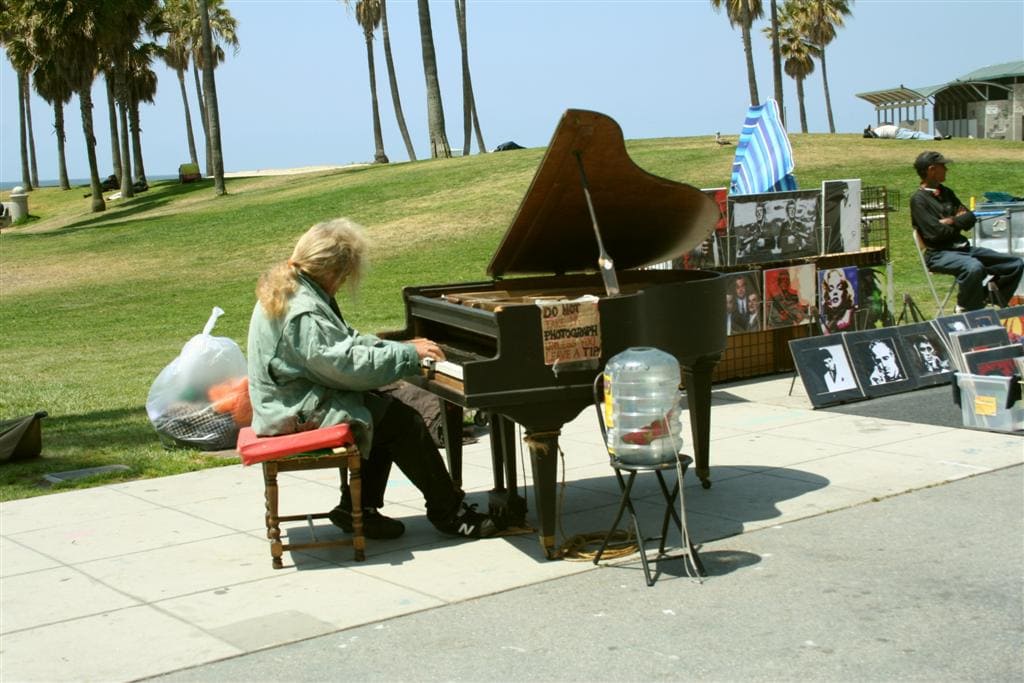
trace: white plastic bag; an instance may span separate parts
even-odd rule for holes
[[[245,410],[248,405],[246,360],[239,346],[231,338],[211,336],[211,332],[217,320],[224,312],[220,307],[214,307],[202,333],[191,338],[184,346],[180,354],[160,372],[150,389],[146,404],[147,413],[165,448],[171,448],[178,445],[210,450],[220,450],[234,447],[239,428],[248,423]]]

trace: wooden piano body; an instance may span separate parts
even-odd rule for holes
[[[711,373],[726,344],[724,277],[715,272],[695,270],[636,270],[642,266],[666,260],[700,244],[712,230],[719,214],[715,204],[694,187],[648,174],[629,160],[620,127],[611,119],[594,111],[567,110],[514,220],[487,270],[493,279],[477,282],[407,287],[403,294],[407,311],[404,337],[427,337],[439,342],[461,370],[462,378],[432,372],[412,381],[444,399],[446,447],[453,478],[461,478],[461,428],[463,408],[472,408],[489,413],[495,485],[491,495],[491,510],[508,515],[514,523],[524,518],[527,506],[516,490],[514,423],[522,424],[530,453],[541,544],[550,558],[554,555],[556,469],[559,429],[593,403],[593,382],[609,358],[631,346],[652,346],[674,354],[680,363],[687,392],[696,469],[705,487],[709,486],[709,452]],[[578,301],[583,296],[597,312],[599,332],[584,360],[553,360],[544,340],[543,301]],[[614,263],[619,292],[609,295],[606,281],[598,271],[599,244],[596,231]]]

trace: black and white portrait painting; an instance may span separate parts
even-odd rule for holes
[[[727,334],[731,335],[759,331],[763,328],[763,310],[761,290],[761,276],[756,270],[726,274],[727,281],[726,292],[726,316]]]
[[[794,362],[808,396],[814,407],[823,407],[853,400],[864,399],[865,395],[858,384],[846,350],[839,338],[810,337],[791,340],[789,343]]]
[[[954,369],[950,361],[948,350],[941,336],[928,321],[897,327],[909,370],[915,376],[919,387],[950,383]]]
[[[817,255],[819,251],[818,236],[820,221],[820,207],[821,193],[817,191],[793,191],[748,195],[730,196],[728,209],[730,264],[761,263]]]
[[[855,373],[866,394],[872,397],[902,392],[916,388],[917,384],[907,368],[906,361],[902,354],[897,332],[892,327],[844,334],[843,339],[853,363]]]
[[[822,187],[822,254],[859,251],[861,236],[861,179],[856,179],[824,181]]]

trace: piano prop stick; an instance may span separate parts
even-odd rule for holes
[[[614,263],[607,253],[602,239],[587,180],[580,151],[576,149],[574,153],[580,173],[581,183],[599,252],[598,261],[599,270],[608,296],[616,296],[621,292],[615,271]]]

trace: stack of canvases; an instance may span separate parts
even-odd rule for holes
[[[854,331],[795,339],[789,342],[795,365],[811,402],[815,408],[914,390],[951,382],[955,373],[1012,376],[1017,372],[1014,358],[1024,356],[1024,305],[999,310],[985,309],[902,326]]]

